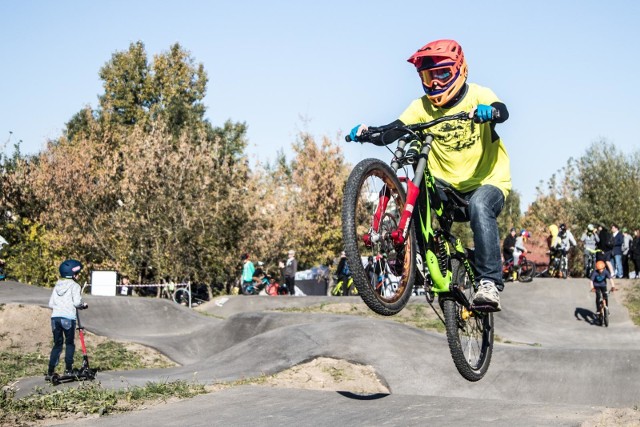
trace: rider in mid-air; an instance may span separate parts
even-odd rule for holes
[[[491,306],[495,310],[501,310],[499,293],[503,288],[501,252],[497,220],[511,187],[510,164],[506,150],[495,128],[497,123],[503,123],[509,116],[507,108],[490,89],[467,81],[468,69],[461,46],[454,40],[438,40],[429,43],[421,48],[408,59],[416,68],[426,95],[412,102],[396,121],[390,123],[390,127],[429,122],[442,116],[465,112],[478,123],[471,126],[461,120],[442,123],[430,129],[434,139],[428,165],[439,185],[450,186],[469,202],[468,216],[474,237],[476,267],[478,271],[479,287],[472,303],[480,306]],[[349,135],[355,142],[368,126],[362,124],[353,128]],[[376,145],[386,145],[403,135],[399,134],[380,140],[371,140]]]

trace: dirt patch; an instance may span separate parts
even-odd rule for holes
[[[50,323],[51,309],[34,305],[12,304],[0,305],[0,351],[6,351],[20,353],[26,353],[37,352],[47,357],[50,353],[52,344],[52,335]],[[119,341],[129,351],[136,354],[143,364],[150,366],[175,366],[175,363],[156,350],[136,343]],[[114,340],[85,331],[87,343],[94,347],[105,342]]]
[[[378,377],[373,367],[351,363],[347,361],[321,357],[304,364],[295,366],[267,379],[263,384],[271,387],[294,388],[316,390],[339,391],[346,391],[365,394],[384,393],[390,393],[389,389]]]
[[[640,411],[633,408],[608,408],[601,413],[592,417],[581,424],[581,427],[604,427],[615,426],[636,427],[640,427]]]

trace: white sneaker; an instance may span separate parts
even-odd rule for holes
[[[493,308],[493,311],[501,311],[499,292],[494,283],[490,280],[485,279],[481,279],[479,285],[478,289],[473,299],[472,304],[475,306],[489,306]]]

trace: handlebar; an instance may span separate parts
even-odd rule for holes
[[[398,131],[404,133],[398,137],[408,134],[411,134],[427,130],[427,129],[445,121],[458,120],[471,120],[469,113],[464,111],[459,113],[447,116],[443,116],[429,122],[400,126],[393,126],[371,127],[361,133],[361,134],[358,138],[360,142],[370,142],[373,136],[379,134],[384,134],[391,131]],[[492,117],[496,119],[500,118],[499,110],[492,106]],[[350,135],[345,135],[345,142],[353,142],[353,141]],[[476,114],[474,112],[473,121],[475,123],[479,123],[479,121]]]

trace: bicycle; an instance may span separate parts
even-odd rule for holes
[[[566,250],[559,249],[554,251],[549,252],[551,255],[551,261],[548,268],[548,272],[550,277],[555,277],[559,276],[560,278],[567,279],[568,277],[568,258]]]
[[[609,318],[608,297],[609,293],[606,289],[602,289],[598,287],[594,287],[591,291],[596,293],[596,298],[600,298],[600,302],[598,312],[598,319],[600,326],[609,327]],[[611,292],[614,292],[615,288],[612,288]]]
[[[383,139],[391,131],[400,137],[390,165],[378,159],[364,159],[355,166],[347,180],[344,196],[342,220],[344,245],[356,287],[365,304],[376,313],[388,316],[398,314],[407,304],[415,287],[424,286],[426,299],[445,326],[449,349],[455,365],[460,374],[469,381],[478,381],[487,373],[492,354],[494,333],[492,306],[472,306],[471,302],[477,289],[472,251],[464,248],[460,240],[450,232],[454,219],[461,220],[469,203],[448,186],[437,185],[428,167],[427,161],[434,137],[427,132],[429,128],[446,121],[469,120],[468,113],[463,112],[424,123],[402,126],[371,127],[359,137],[364,143],[377,134]],[[389,272],[397,280],[391,292],[385,293],[376,291],[373,277],[367,275],[360,260],[380,253],[386,253]],[[444,319],[432,304],[436,294]]]
[[[597,256],[597,253],[602,253],[602,249],[595,249],[585,248],[585,249],[588,253],[586,257],[585,264],[585,277],[589,278],[594,270]]]
[[[527,259],[524,253],[520,253],[518,265],[514,265],[514,259],[511,258],[503,263],[503,279],[506,281],[513,280],[517,280],[524,283],[527,283],[532,281],[536,274],[536,266],[534,262]]]
[[[348,276],[346,287],[344,284],[344,280],[338,280],[337,282],[331,291],[331,295],[336,296],[347,296],[358,295],[358,291],[354,285],[353,286],[354,281],[352,276]]]
[[[191,296],[190,283],[186,281],[179,283],[170,282],[161,287],[160,293],[160,297],[168,299],[173,301],[174,303],[190,307],[192,301]]]

